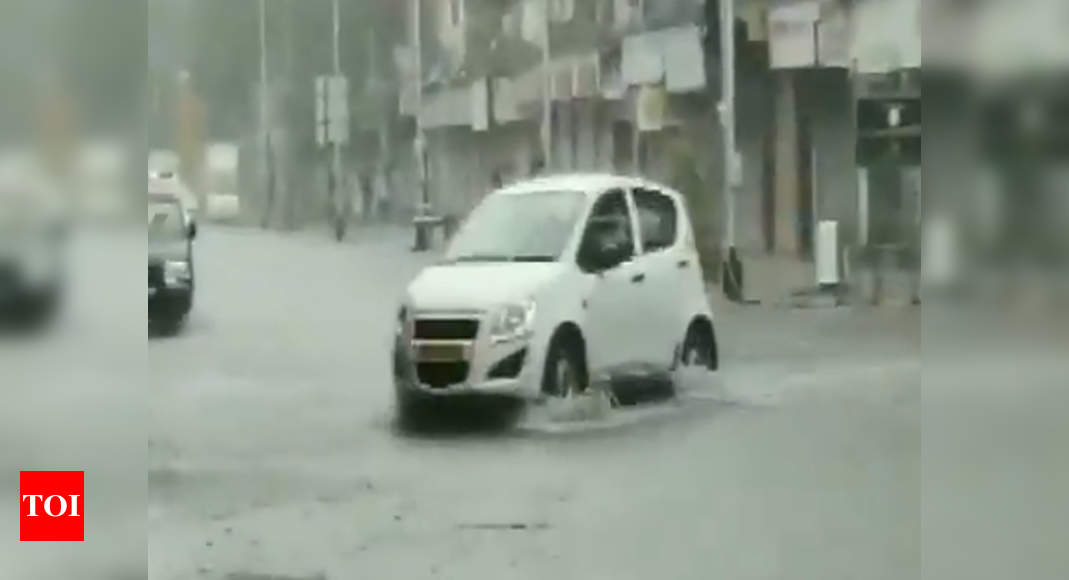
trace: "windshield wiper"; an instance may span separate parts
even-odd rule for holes
[[[459,262],[553,262],[557,260],[556,256],[545,254],[529,254],[512,256],[504,254],[477,253],[459,256],[450,261],[454,263]]]
[[[454,262],[503,262],[510,261],[510,257],[503,254],[493,254],[484,253],[480,254],[471,254],[459,256],[451,260]]]

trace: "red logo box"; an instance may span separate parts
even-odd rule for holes
[[[84,541],[84,471],[21,471],[19,495],[20,511],[20,541]]]

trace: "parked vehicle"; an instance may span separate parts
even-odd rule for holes
[[[197,197],[193,192],[176,173],[169,171],[150,172],[149,179],[149,195],[159,194],[173,196],[179,200],[188,219],[192,221],[201,213]]]
[[[602,175],[571,175],[541,178],[505,187],[487,196],[464,222],[440,263],[423,270],[408,287],[397,317],[393,369],[398,410],[403,420],[431,398],[469,393],[505,394],[527,398],[576,396],[596,382],[640,375],[670,378],[680,364],[716,369],[718,362],[713,317],[705,292],[686,205],[680,193],[641,179]]]
[[[51,321],[60,306],[65,285],[65,262],[69,229],[69,216],[63,197],[53,182],[46,178],[31,156],[5,152],[0,157],[0,323],[32,329],[41,328]]]
[[[148,323],[169,331],[176,330],[185,320],[193,305],[195,285],[193,250],[193,244],[197,231],[196,222],[183,205],[181,198],[172,193],[150,191],[148,203]]]

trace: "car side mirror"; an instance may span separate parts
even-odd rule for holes
[[[197,225],[196,221],[191,220],[187,227],[188,238],[191,240],[195,239],[197,235]]]

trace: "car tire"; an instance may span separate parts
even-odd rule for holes
[[[717,369],[715,340],[712,330],[700,324],[694,323],[688,329],[681,347],[678,365],[682,367],[704,367],[711,372]]]
[[[547,353],[542,379],[542,393],[547,396],[561,398],[568,398],[585,392],[588,386],[587,371],[583,362],[584,358],[581,345],[567,334],[558,334],[551,343]]]
[[[426,398],[416,393],[413,393],[402,388],[397,388],[395,395],[395,408],[397,425],[404,431],[408,431],[417,430],[425,424],[428,411],[428,402]]]
[[[50,288],[39,293],[30,294],[21,299],[11,306],[11,319],[16,329],[24,331],[34,332],[45,328],[54,320],[58,313],[60,302],[60,291],[54,288]]]
[[[162,336],[175,336],[180,332],[187,319],[186,315],[174,316],[162,317],[150,320],[150,326],[152,331],[156,334]]]

